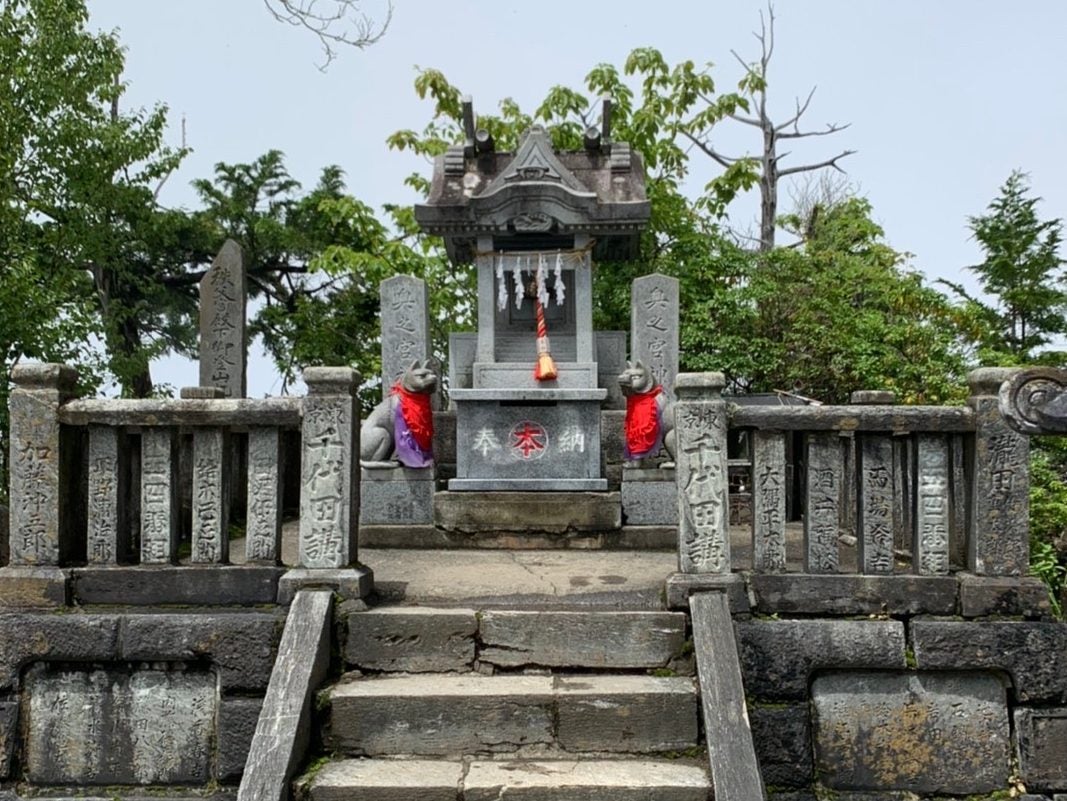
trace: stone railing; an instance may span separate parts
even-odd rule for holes
[[[226,400],[216,388],[187,388],[177,400],[74,400],[75,371],[62,365],[30,364],[15,368],[11,398],[10,558],[7,570],[90,569],[137,565],[141,570],[181,565],[178,569],[222,567],[230,562],[230,512],[238,481],[246,482],[245,551],[243,563],[249,567],[281,566],[283,495],[283,438],[286,431],[301,431],[299,552],[296,584],[288,588],[287,597],[312,576],[344,572],[357,563],[359,473],[353,444],[358,433],[357,372],[347,368],[309,368],[303,376],[309,390],[306,397]],[[187,559],[179,559],[180,508],[182,496],[191,499],[191,549]],[[192,439],[188,471],[179,470],[179,451]]]
[[[894,406],[878,393],[860,393],[851,406],[735,406],[722,396],[723,378],[719,373],[679,374],[676,390],[677,469],[680,570],[690,574],[726,574],[749,566],[755,573],[798,572],[822,575],[848,572],[872,576],[905,572],[934,577],[962,569],[979,576],[1019,576],[1028,572],[1028,440],[1009,428],[998,409],[998,391],[1012,371],[988,368],[971,372],[969,404],[960,407]],[[728,522],[727,435],[741,430],[750,440],[750,462],[752,563],[740,565],[732,556]],[[799,496],[804,528],[799,553],[787,536],[786,496],[792,491]],[[786,463],[787,442],[804,450],[797,482],[790,487]]]

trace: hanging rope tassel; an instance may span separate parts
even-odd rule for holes
[[[537,362],[535,370],[535,379],[539,381],[555,380],[558,376],[557,368],[551,355],[543,306],[539,297],[536,302],[537,339],[536,343],[537,351]]]

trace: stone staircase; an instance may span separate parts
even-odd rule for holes
[[[699,721],[699,702],[684,614],[659,611],[622,611],[600,608],[529,610],[388,606],[347,614],[344,659],[351,670],[322,694],[329,701],[323,728],[323,749],[334,756],[317,764],[297,781],[298,797],[319,801],[484,801],[500,799],[538,801],[705,801],[712,795]]]

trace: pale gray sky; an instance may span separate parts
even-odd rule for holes
[[[216,161],[250,161],[271,147],[283,150],[293,175],[310,188],[324,164],[340,164],[353,194],[373,205],[415,200],[402,178],[416,169],[428,174],[430,166],[413,156],[388,151],[384,139],[397,128],[421,128],[428,120],[431,105],[414,94],[415,65],[438,68],[486,111],[508,95],[530,110],[555,83],[580,88],[588,70],[601,61],[621,65],[631,48],[652,45],[670,60],[713,61],[719,88],[733,88],[741,73],[729,50],[754,60],[759,48],[752,36],[764,4],[758,0],[560,2],[395,0],[393,23],[383,40],[365,51],[345,51],[324,75],[316,67],[322,58],[313,35],[274,22],[259,0],[89,0],[93,26],[118,30],[128,51],[129,105],[165,102],[171,107],[172,142],[178,143],[178,122],[184,114],[193,153],[163,191],[163,203],[195,206],[190,180],[209,176]],[[860,151],[841,163],[872,205],[893,246],[915,254],[914,265],[931,277],[962,278],[961,268],[980,259],[966,228],[966,216],[981,213],[1014,167],[1030,172],[1043,217],[1067,217],[1067,162],[1063,147],[1067,113],[1067,4],[1055,0],[1009,3],[1002,0],[778,0],[776,50],[769,77],[772,110],[785,117],[814,84],[819,87],[806,118],[813,128],[829,122],[852,123],[843,134],[804,141],[787,164],[821,160],[845,148]],[[738,155],[759,149],[755,130],[738,125],[723,135],[722,150]],[[168,359],[155,368],[156,379],[178,386],[197,383],[194,368]],[[278,390],[268,362],[257,356],[250,374],[250,396]],[[756,204],[750,196],[731,209],[731,220],[742,227],[754,220]],[[695,188],[714,176],[714,165],[697,159],[692,167]],[[386,0],[365,0],[370,16],[382,15]]]

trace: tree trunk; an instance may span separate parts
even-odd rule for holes
[[[775,238],[778,195],[778,174],[776,152],[776,138],[774,128],[768,121],[764,119],[762,168],[760,179],[761,213],[760,243],[759,250],[765,252],[772,250],[775,245]]]

